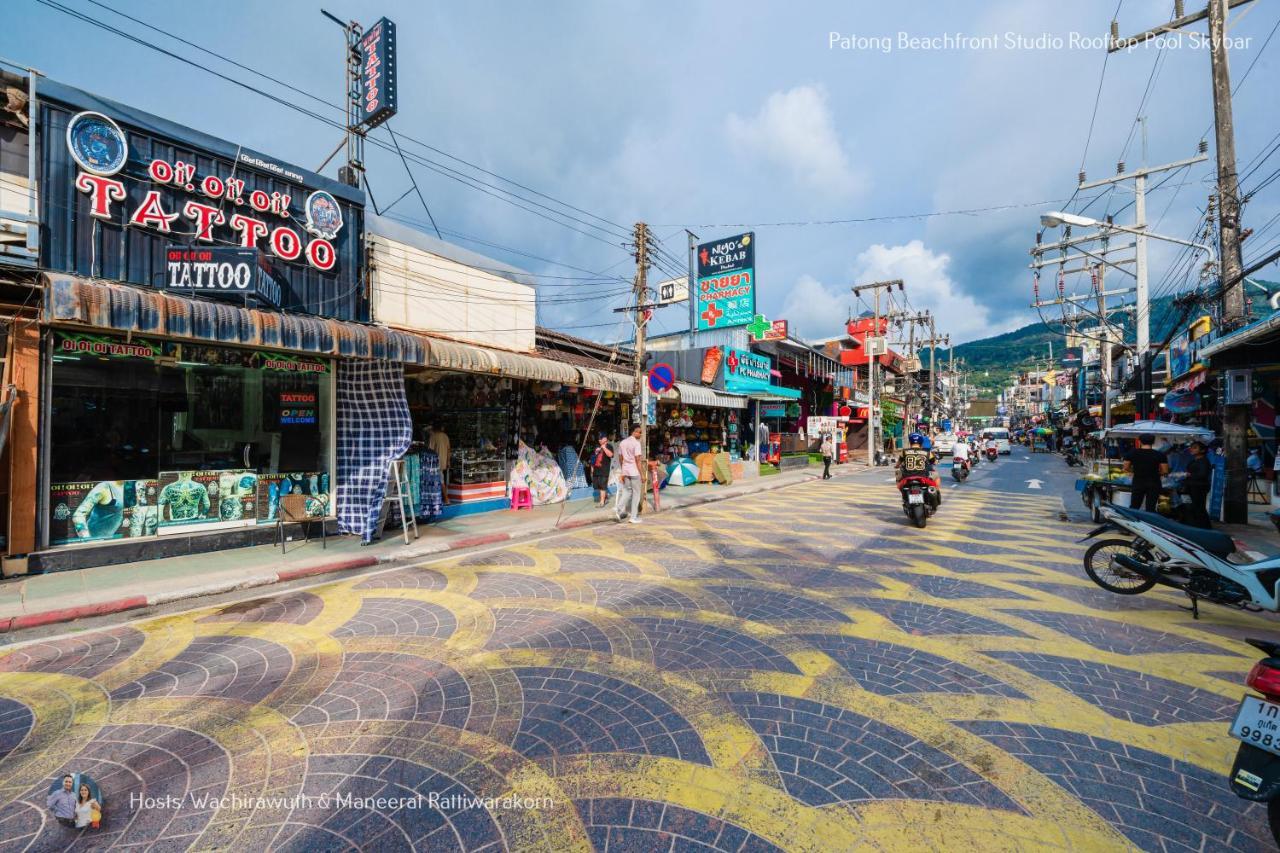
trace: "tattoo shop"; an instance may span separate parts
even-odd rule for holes
[[[366,325],[371,314],[363,276],[364,193],[351,187],[114,102],[41,78],[32,137],[40,223],[38,274],[44,301],[38,330],[40,387],[26,389],[40,410],[31,568],[48,570],[213,550],[271,540],[281,498],[301,493],[308,515],[332,517],[335,485],[336,373],[345,358],[423,359],[420,339]]]

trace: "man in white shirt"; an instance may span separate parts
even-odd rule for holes
[[[965,438],[958,438],[952,448],[953,464],[963,461],[970,461],[971,450]]]
[[[644,456],[644,450],[640,441],[641,427],[637,424],[632,429],[630,436],[622,441],[619,446],[620,472],[622,476],[621,488],[627,491],[624,506],[629,506],[630,524],[640,524],[639,509],[644,490],[641,472]]]

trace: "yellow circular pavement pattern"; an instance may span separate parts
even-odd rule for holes
[[[1260,618],[1207,606],[1196,623],[1170,592],[1115,597],[1092,585],[1080,568],[1080,527],[1060,522],[1056,499],[955,489],[925,531],[907,525],[892,487],[836,479],[645,519],[645,524],[587,528],[534,542],[16,648],[0,659],[0,848],[58,850],[72,843],[233,850],[807,850],[1272,849],[1264,811],[1232,796],[1224,779],[1236,751],[1226,729],[1256,654],[1242,641]],[[53,779],[68,771],[91,774],[107,797],[104,825],[84,837],[50,819],[43,797]]]

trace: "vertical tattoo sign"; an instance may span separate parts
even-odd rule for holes
[[[360,38],[360,96],[361,124],[369,130],[390,119],[397,111],[396,56],[395,24],[384,17],[368,28]]]

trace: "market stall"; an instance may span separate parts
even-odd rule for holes
[[[1101,506],[1115,502],[1117,495],[1131,493],[1132,480],[1124,471],[1124,454],[1141,435],[1151,435],[1172,444],[1185,444],[1194,441],[1208,442],[1214,438],[1212,432],[1205,429],[1157,421],[1140,421],[1097,431],[1090,436],[1105,448],[1105,455],[1090,462],[1088,472],[1076,481],[1075,487],[1095,523],[1102,521]],[[1172,471],[1162,481],[1161,511],[1171,515],[1178,503],[1178,490],[1186,474],[1171,464]]]

